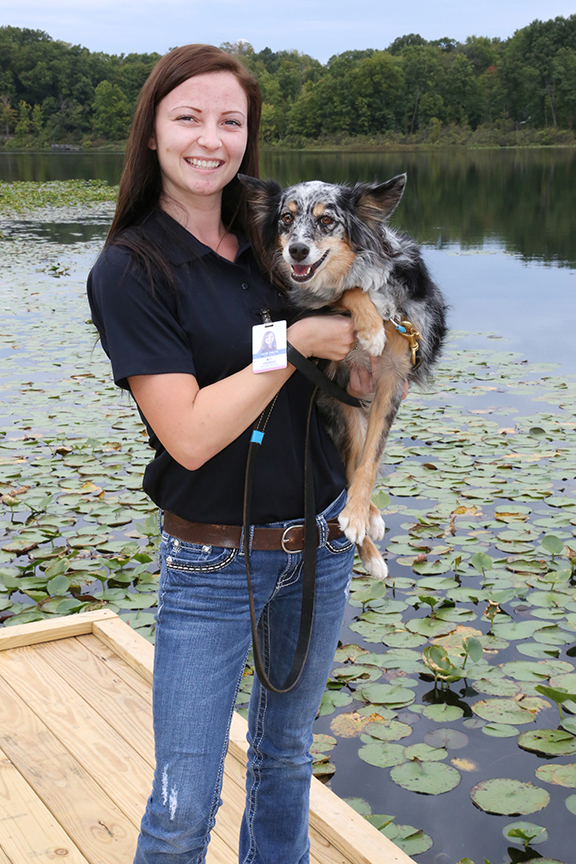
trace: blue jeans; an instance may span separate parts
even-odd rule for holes
[[[200,864],[204,862],[210,834],[218,810],[230,722],[251,641],[246,576],[242,551],[185,543],[163,533],[160,550],[161,570],[154,671],[154,729],[157,760],[153,788],[142,823],[134,864]],[[354,547],[344,536],[326,544],[326,519],[338,515],[345,503],[345,492],[318,517],[320,543],[317,553],[316,603],[312,639],[303,675],[289,694],[270,693],[255,679],[249,707],[249,758],[246,782],[246,805],[241,828],[239,860],[243,864],[309,864],[308,818],[312,728],[335,653],[350,584]],[[294,653],[300,617],[302,553],[251,551],[252,583],[265,666],[278,686],[286,678]],[[293,525],[298,519],[272,525]]]

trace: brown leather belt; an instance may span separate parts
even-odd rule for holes
[[[168,512],[164,512],[164,530],[169,534],[185,542],[229,548],[240,548],[241,527],[191,522]],[[288,553],[301,552],[304,546],[304,527],[301,523],[283,528],[254,527],[253,531],[252,550],[283,550]],[[337,519],[327,520],[328,530],[328,541],[335,539],[343,534]],[[317,529],[317,544],[319,538]]]

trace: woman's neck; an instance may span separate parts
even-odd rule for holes
[[[162,196],[159,203],[160,207],[198,239],[202,243],[212,249],[220,255],[233,261],[238,248],[238,242],[236,236],[227,232],[222,220],[221,209],[221,200],[204,200],[191,206],[167,196]]]

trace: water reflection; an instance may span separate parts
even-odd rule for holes
[[[458,243],[465,248],[479,248],[490,241],[528,261],[553,262],[561,266],[576,267],[576,209],[574,205],[576,186],[576,150],[568,148],[556,149],[467,151],[458,149],[429,152],[389,151],[374,153],[265,152],[262,157],[262,176],[276,178],[282,185],[317,178],[332,182],[385,179],[404,171],[408,172],[408,184],[404,199],[395,218],[396,224],[424,242],[439,248]],[[118,183],[124,155],[116,153],[0,153],[0,180],[103,179],[113,184]]]

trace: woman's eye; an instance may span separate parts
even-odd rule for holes
[[[282,215],[281,219],[282,223],[286,225],[290,225],[294,220],[294,215],[290,213],[286,213]]]
[[[327,215],[323,215],[320,220],[323,225],[328,226],[334,223],[334,219],[331,217]]]

